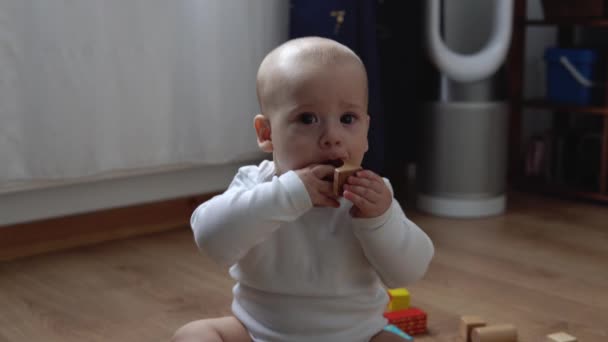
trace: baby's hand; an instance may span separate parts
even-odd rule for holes
[[[381,177],[370,170],[357,171],[356,176],[350,176],[344,186],[344,197],[354,203],[351,211],[352,217],[363,218],[370,218],[380,216],[388,210],[392,202],[392,195],[389,189]]]
[[[337,197],[333,193],[333,184],[330,180],[324,180],[330,178],[334,174],[335,166],[318,164],[317,165],[313,165],[294,171],[300,178],[304,184],[314,206],[317,207],[333,207],[338,208],[341,204],[337,201]]]

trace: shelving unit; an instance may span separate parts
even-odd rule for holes
[[[527,29],[532,26],[549,26],[556,27],[558,31],[558,46],[571,46],[573,41],[575,27],[608,28],[608,18],[563,18],[547,20],[527,20],[526,5],[526,0],[515,0],[513,35],[511,46],[507,62],[509,95],[511,100],[509,167],[509,175],[510,183],[518,190],[537,192],[552,195],[591,200],[608,204],[608,85],[605,89],[601,105],[582,106],[553,104],[548,102],[544,99],[527,99],[523,98],[524,68],[524,54]],[[540,109],[549,111],[553,114],[556,125],[563,125],[570,115],[590,115],[599,116],[602,123],[600,128],[601,136],[598,177],[596,189],[590,190],[571,185],[556,183],[546,179],[527,178],[524,173],[524,146],[522,142],[522,115],[533,115],[524,111],[527,109]]]
[[[550,103],[543,99],[528,99],[519,104],[522,108],[537,109],[552,110],[550,111],[560,112],[577,113],[601,115],[608,115],[608,106],[584,106],[566,105],[562,105]]]
[[[524,19],[524,24],[528,26],[575,26],[598,27],[608,27],[608,18],[559,18],[561,19],[543,20],[532,20]]]

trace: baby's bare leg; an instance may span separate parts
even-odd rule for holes
[[[251,339],[246,329],[240,321],[233,316],[200,320],[191,322],[178,329],[171,340],[171,342],[250,342]]]

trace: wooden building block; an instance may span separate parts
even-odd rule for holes
[[[487,325],[486,321],[482,318],[478,316],[469,315],[461,316],[460,323],[460,335],[465,342],[471,342],[471,332],[473,328],[483,327]]]
[[[388,303],[387,311],[394,311],[401,310],[409,308],[410,302],[410,296],[409,291],[405,288],[398,288],[394,289],[389,289],[388,291],[390,298],[389,305]]]
[[[549,342],[577,342],[577,338],[568,334],[564,332],[559,332],[548,335],[546,341]]]
[[[471,336],[471,342],[517,342],[517,331],[515,327],[511,324],[501,324],[499,325],[491,325],[483,327],[479,327],[472,329]]]
[[[343,187],[349,177],[359,171],[363,169],[359,166],[347,164],[344,164],[343,166],[336,168],[334,172],[333,187],[333,191],[336,196],[342,196],[344,190]]]

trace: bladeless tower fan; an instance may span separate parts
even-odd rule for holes
[[[513,0],[493,0],[493,19],[490,37],[483,48],[476,53],[468,55],[457,53],[448,48],[441,36],[442,6],[439,0],[428,0],[426,4],[426,39],[430,59],[438,70],[440,79],[439,99],[425,105],[422,120],[421,140],[417,171],[417,206],[422,210],[435,215],[451,217],[483,217],[502,213],[506,206],[506,191],[508,104],[497,88],[498,72],[506,57],[511,38],[513,7]]]

